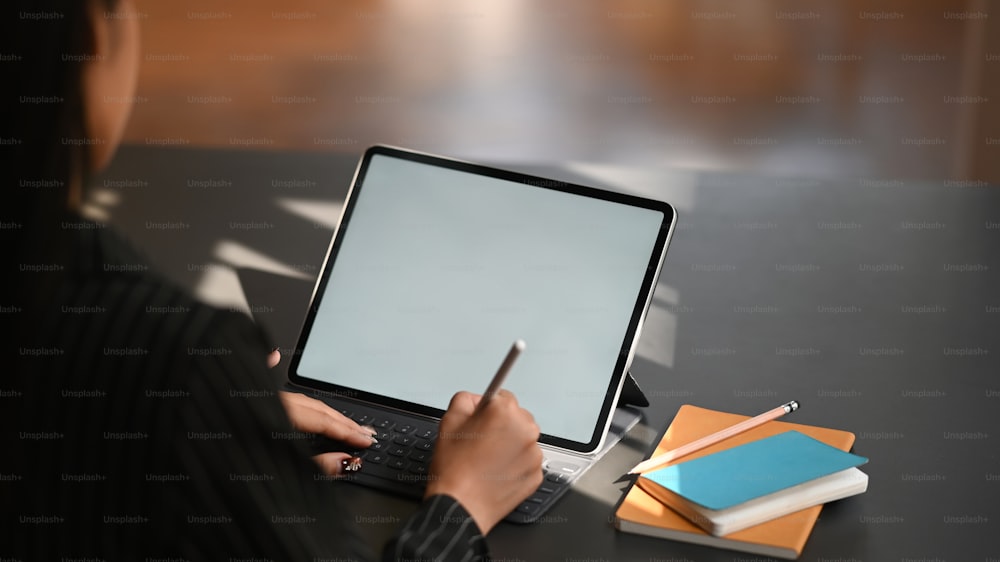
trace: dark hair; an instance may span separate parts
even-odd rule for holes
[[[31,221],[65,208],[69,186],[76,180],[72,175],[86,173],[80,166],[86,161],[83,146],[71,140],[85,138],[81,82],[82,56],[92,53],[92,36],[89,23],[88,2],[84,0],[21,0],[13,2],[13,10],[5,10],[2,51],[10,60],[3,62],[5,79],[0,89],[6,116],[0,135],[4,142],[0,150],[5,191],[4,198],[21,219]]]
[[[0,232],[5,255],[3,273],[5,289],[12,279],[21,279],[3,293],[9,298],[13,295],[30,309],[35,300],[46,299],[46,291],[56,280],[42,281],[39,277],[20,274],[19,264],[44,261],[62,263],[67,253],[65,230],[59,224],[66,218],[69,190],[75,184],[82,187],[90,173],[81,79],[84,60],[95,53],[91,9],[111,10],[118,0],[5,0],[0,11],[0,73],[0,100],[4,115],[0,125],[0,187],[3,191],[0,219],[4,227]],[[27,319],[30,323],[30,311],[25,309]]]

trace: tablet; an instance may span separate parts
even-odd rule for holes
[[[523,339],[527,345],[504,385],[535,418],[541,430],[541,443],[580,453],[591,453],[600,447],[635,350],[677,216],[673,208],[664,202],[562,182],[391,147],[377,146],[367,150],[358,167],[310,303],[289,372],[291,383],[422,416],[440,418],[455,391],[483,392],[514,340]]]

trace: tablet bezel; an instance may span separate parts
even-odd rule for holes
[[[636,350],[641,331],[673,232],[677,217],[675,209],[668,203],[632,195],[565,182],[400,148],[377,144],[366,150],[355,172],[339,221],[328,248],[321,271],[314,286],[307,311],[288,370],[289,381],[293,384],[325,393],[438,419],[443,415],[444,411],[436,408],[304,376],[298,374],[299,361],[308,338],[345,232],[349,227],[353,209],[373,157],[377,155],[530,185],[576,195],[610,201],[660,212],[662,216],[661,225],[647,264],[647,268],[621,346],[621,351],[609,379],[604,399],[589,441],[581,442],[543,433],[538,442],[585,455],[600,449],[612,418],[612,414]]]

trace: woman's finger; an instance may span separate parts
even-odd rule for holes
[[[267,355],[267,364],[268,368],[273,368],[280,363],[281,356],[280,352],[277,348]]]
[[[362,460],[347,453],[337,452],[331,452],[314,456],[314,461],[318,464],[321,471],[328,476],[344,476],[361,469]]]
[[[322,402],[296,393],[280,392],[281,398],[293,426],[300,431],[317,434],[358,447],[369,447],[375,440],[373,436],[375,432],[374,428],[360,426],[355,422]]]

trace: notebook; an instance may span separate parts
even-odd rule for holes
[[[648,473],[638,479],[638,486],[713,535],[726,535],[808,507],[862,493],[867,489],[867,476],[855,467],[868,462],[866,458],[844,452],[796,431],[787,431],[710,455],[674,464]]]
[[[420,482],[427,453],[432,453],[436,425],[453,394],[460,390],[483,392],[514,340],[523,339],[528,345],[504,383],[538,422],[551,485],[577,478],[605,449],[605,437],[623,410],[617,406],[677,217],[668,203],[390,147],[368,148],[360,162],[314,291],[289,369],[290,384],[314,394],[355,418],[389,424],[384,438],[404,450],[390,449],[375,465],[405,468],[366,482],[364,467],[357,481],[394,492],[410,481]],[[519,521],[529,521],[541,514],[551,494],[530,498]]]
[[[621,531],[786,559],[794,559],[800,556],[823,506],[817,505],[723,536],[714,536],[644,491],[638,485],[632,485],[615,508],[614,525]],[[665,452],[745,420],[750,417],[687,405],[682,405],[651,457]],[[842,451],[849,451],[855,440],[854,433],[839,430],[780,421],[772,421],[680,459],[686,462],[740,445],[789,431],[797,431]]]

